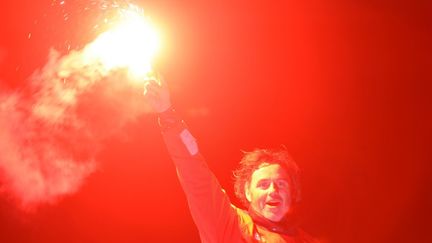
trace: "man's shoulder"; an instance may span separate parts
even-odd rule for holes
[[[247,211],[237,207],[235,205],[231,205],[231,207],[233,207],[236,212],[238,220],[238,225],[240,230],[242,234],[244,239],[248,239],[249,238],[253,235],[254,223],[252,218]]]
[[[239,208],[232,204],[231,205],[231,206],[235,211],[237,215],[239,222],[240,226],[243,225],[250,227],[253,225],[253,222],[252,218],[246,210]]]

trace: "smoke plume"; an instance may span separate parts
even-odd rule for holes
[[[23,208],[33,208],[43,203],[54,203],[63,196],[76,192],[84,182],[87,177],[98,168],[98,164],[95,160],[95,156],[102,146],[103,140],[122,128],[127,123],[135,119],[147,110],[141,95],[142,88],[127,81],[127,75],[121,70],[107,72],[99,63],[89,61],[85,48],[80,51],[74,51],[65,56],[61,56],[57,51],[51,50],[46,65],[32,74],[28,81],[28,86],[18,91],[0,93],[0,193],[15,201]]]

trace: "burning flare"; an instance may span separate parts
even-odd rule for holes
[[[96,62],[100,63],[107,72],[117,68],[127,68],[130,74],[137,80],[141,79],[149,75],[152,71],[151,62],[159,47],[159,39],[156,31],[151,25],[149,20],[145,17],[140,9],[132,5],[127,9],[123,9],[117,22],[112,28],[101,34],[93,42],[88,45],[84,51],[86,59],[89,63]]]

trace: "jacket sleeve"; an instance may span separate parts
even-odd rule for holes
[[[159,122],[161,126],[163,137],[170,155],[175,164],[180,183],[186,195],[190,211],[194,221],[198,229],[203,242],[234,242],[233,237],[237,238],[239,235],[237,220],[236,208],[232,206],[228,197],[221,187],[218,181],[209,168],[200,152],[196,141],[187,128],[182,120],[178,118],[174,111],[171,110],[159,115]]]

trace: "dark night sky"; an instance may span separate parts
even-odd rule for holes
[[[286,145],[302,169],[303,201],[299,211],[299,221],[305,230],[325,242],[430,242],[431,208],[431,122],[430,89],[432,78],[432,5],[427,1],[340,1],[336,0],[286,1],[137,1],[164,32],[164,48],[158,60],[158,67],[169,84],[174,102],[200,144],[201,151],[233,202],[237,204],[232,188],[232,172],[241,157],[241,150]],[[143,115],[139,120],[124,127],[121,132],[104,141],[102,150],[96,155],[101,168],[89,177],[77,193],[64,198],[54,205],[42,205],[37,212],[29,214],[20,212],[6,195],[0,198],[0,242],[199,242],[199,237],[191,218],[173,166],[162,141],[154,115]],[[2,2],[0,13],[0,88],[5,92],[20,89],[34,70],[44,65],[50,47],[63,48],[66,39],[78,45],[89,41],[90,36],[86,34],[86,20],[66,23],[58,18],[58,8],[52,8],[49,1],[26,1]],[[70,1],[72,8],[81,8],[84,1]]]

